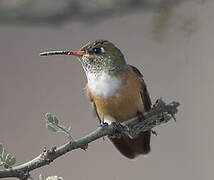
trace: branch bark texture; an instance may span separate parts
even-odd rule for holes
[[[125,122],[121,123],[113,123],[110,125],[104,124],[99,127],[87,135],[76,140],[67,143],[63,145],[58,147],[54,147],[48,150],[45,150],[35,158],[32,160],[23,164],[17,166],[2,170],[0,170],[0,178],[16,177],[20,179],[28,179],[30,176],[30,171],[45,166],[49,164],[59,157],[75,149],[81,148],[82,149],[86,149],[89,143],[98,139],[105,136],[109,136],[116,135],[125,134],[133,138],[133,137],[137,136],[140,132],[149,130],[161,124],[165,123],[174,118],[177,112],[177,108],[180,104],[177,102],[173,102],[166,105],[160,98],[149,112],[143,112],[144,121],[138,119],[140,118],[135,117]]]

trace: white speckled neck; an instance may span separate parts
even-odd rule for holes
[[[120,88],[121,84],[121,79],[113,76],[111,75],[107,72],[103,72],[98,74],[97,73],[93,73],[87,72],[89,73],[86,73],[88,81],[88,86],[92,92],[94,94],[102,98],[109,98],[115,95],[116,94],[118,89]]]

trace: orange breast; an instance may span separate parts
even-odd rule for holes
[[[110,121],[121,121],[119,122],[125,121],[136,115],[137,111],[143,111],[144,109],[140,94],[141,88],[141,83],[139,78],[131,69],[125,78],[123,77],[121,88],[119,89],[115,95],[109,98],[105,99],[93,95],[88,87],[87,86],[87,91],[90,98],[95,104],[97,109],[98,116],[102,119],[106,119]]]

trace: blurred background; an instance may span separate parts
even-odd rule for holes
[[[61,176],[65,179],[92,180],[137,180],[141,179],[150,180],[197,180],[213,178],[213,154],[214,150],[213,137],[213,97],[214,86],[213,82],[214,72],[214,39],[213,35],[214,29],[214,1],[210,0],[74,0],[0,0],[0,123],[0,141],[9,152],[16,156],[18,164],[28,161],[41,153],[44,148],[64,144],[67,139],[62,135],[53,133],[47,130],[42,117],[46,111],[57,115],[65,125],[71,125],[74,138],[81,137],[96,128],[99,124],[85,95],[84,90],[86,79],[82,69],[75,57],[52,57],[42,58],[37,55],[42,51],[62,49],[77,50],[89,40],[104,39],[111,41],[119,47],[129,63],[138,67],[143,73],[153,102],[161,96],[166,102],[179,101],[181,104],[176,123],[172,121],[154,129],[159,133],[157,137],[153,136],[151,141],[152,151],[146,158],[140,157],[134,160],[130,160],[120,155],[109,141],[100,139],[90,144],[86,152],[82,150],[76,150],[58,159],[49,166],[38,169],[32,172],[33,179],[38,179],[39,173],[45,176],[54,175]]]

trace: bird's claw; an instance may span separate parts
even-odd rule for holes
[[[101,127],[107,127],[109,124],[103,121],[101,121],[100,126]]]
[[[151,133],[156,136],[157,136],[157,132],[155,130],[151,130]]]

